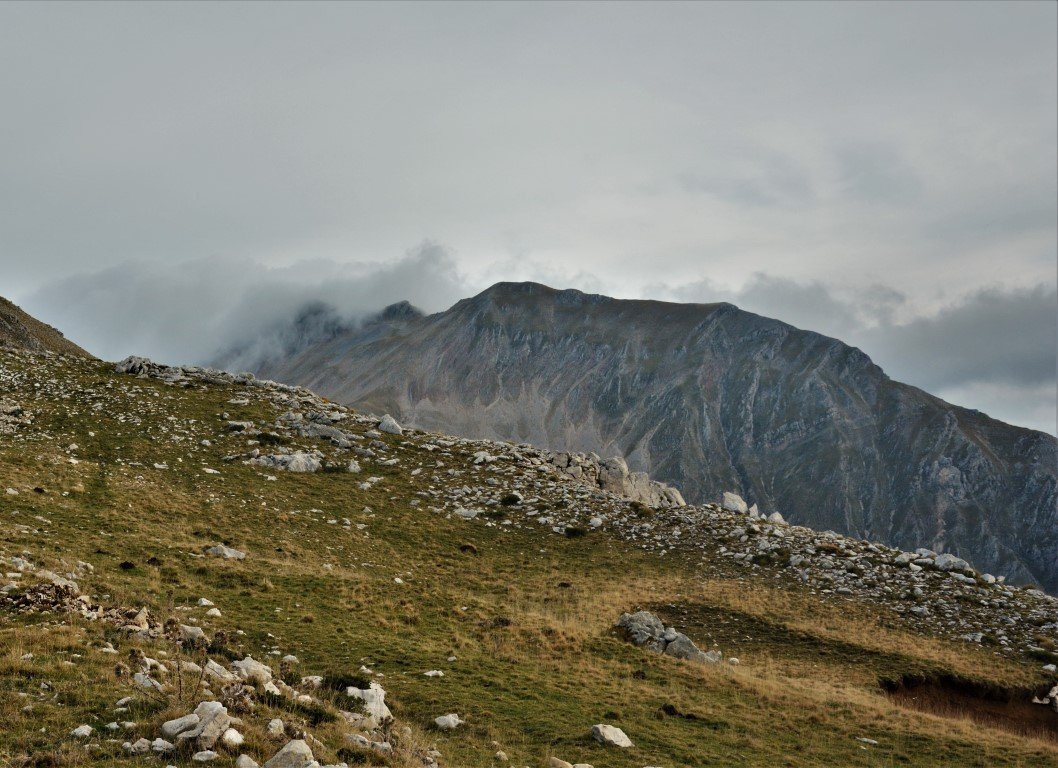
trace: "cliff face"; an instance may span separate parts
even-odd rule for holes
[[[1058,592],[1058,454],[1055,437],[1002,423],[892,380],[862,352],[835,340],[722,304],[700,305],[618,300],[529,284],[500,284],[441,313],[424,317],[404,307],[287,357],[258,365],[258,375],[308,386],[336,400],[379,412],[391,412],[416,427],[465,435],[530,442],[555,449],[625,456],[630,467],[677,486],[691,503],[716,499],[721,490],[734,490],[766,512],[779,511],[791,522],[878,540],[904,548],[927,547],[966,558],[981,569]]]

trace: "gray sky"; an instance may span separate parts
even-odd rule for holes
[[[0,291],[107,358],[138,351],[169,359],[198,359],[318,297],[351,317],[402,298],[436,310],[499,279],[531,279],[627,297],[726,301],[858,344],[895,377],[1005,420],[1055,432],[1058,251],[1058,45],[1058,4],[1048,2],[572,4],[429,4],[0,3]]]

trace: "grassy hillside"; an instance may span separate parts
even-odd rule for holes
[[[200,625],[215,640],[208,654],[222,663],[250,654],[280,670],[280,655],[295,654],[299,661],[289,678],[322,674],[326,682],[312,705],[268,697],[243,717],[246,745],[220,754],[212,765],[232,765],[240,751],[263,763],[283,745],[264,729],[271,717],[280,717],[318,738],[317,761],[409,765],[434,746],[442,766],[493,767],[501,749],[512,765],[542,767],[550,756],[597,766],[1037,766],[1058,764],[1056,732],[1000,712],[987,723],[951,715],[936,696],[917,710],[911,695],[888,696],[880,684],[916,676],[963,689],[1036,687],[1046,682],[1040,659],[929,635],[856,597],[820,593],[767,568],[747,569],[700,548],[649,552],[607,531],[513,523],[526,507],[619,504],[523,469],[471,463],[477,447],[422,434],[377,436],[395,465],[361,457],[362,473],[345,472],[350,455],[324,440],[285,436],[278,431],[252,437],[259,447],[318,449],[327,457],[325,471],[300,475],[224,459],[255,447],[229,421],[271,425],[303,395],[288,392],[286,404],[265,388],[226,383],[172,383],[117,374],[109,363],[0,351],[0,399],[19,404],[31,419],[0,435],[0,553],[10,573],[15,556],[59,574],[73,574],[89,603]],[[191,765],[189,751],[162,758],[129,756],[120,744],[156,736],[161,722],[190,711],[202,697],[174,690],[157,697],[141,694],[115,668],[138,646],[155,659],[205,659],[169,640],[141,641],[105,622],[62,612],[20,612],[12,601],[37,581],[29,572],[14,581],[0,621],[0,765]],[[387,756],[348,748],[345,724],[327,714],[348,702],[325,684],[374,677],[387,690],[397,754]],[[699,665],[649,653],[612,632],[619,614],[646,607],[696,640],[740,664]],[[441,503],[445,491],[465,486],[497,495],[521,487],[525,506],[490,505],[474,520],[462,520]],[[636,745],[626,751],[594,743],[589,734],[593,723],[622,727]],[[248,553],[241,562],[204,555],[204,549],[220,542]],[[466,724],[443,734],[431,722],[445,713],[458,713]],[[349,419],[341,428],[365,433],[372,424]],[[88,740],[68,735],[82,723],[94,727]],[[134,694],[128,713],[114,713],[117,700]],[[222,616],[206,617],[202,597],[214,602]],[[112,734],[103,725],[114,721],[135,723]],[[657,521],[666,512],[640,510]]]

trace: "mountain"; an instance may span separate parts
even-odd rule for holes
[[[631,467],[679,488],[690,502],[713,500],[721,489],[733,489],[765,511],[777,511],[797,523],[909,548],[924,547],[966,558],[984,570],[1058,592],[1058,453],[1054,436],[1002,423],[979,412],[954,406],[912,386],[893,381],[861,351],[836,340],[738,309],[730,304],[686,304],[620,300],[528,283],[501,283],[443,312],[425,316],[404,306],[289,355],[266,360],[253,369],[258,375],[307,386],[340,402],[394,415],[416,427],[625,457]]]
[[[48,351],[85,357],[92,357],[89,353],[67,339],[58,330],[35,319],[7,299],[0,297],[0,346],[37,351]]]
[[[772,766],[824,767],[1056,765],[1058,753],[1058,597],[1002,583],[951,555],[899,550],[748,513],[732,496],[720,504],[650,507],[601,486],[583,472],[598,462],[534,447],[423,432],[337,404],[303,388],[197,367],[170,367],[139,358],[113,362],[0,348],[0,395],[17,418],[0,420],[0,649],[0,766],[146,766],[493,768]]]

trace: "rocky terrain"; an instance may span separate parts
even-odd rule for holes
[[[331,402],[304,388],[201,368],[171,367],[134,357],[115,365],[66,354],[0,351],[0,388],[8,415],[0,446],[0,556],[5,565],[0,598],[0,762],[13,765],[251,765],[549,766],[854,765],[1045,764],[1058,758],[1058,601],[1037,590],[1013,586],[946,552],[907,550],[787,523],[781,513],[718,487],[708,503],[689,505],[669,487],[628,471],[623,460],[422,431]],[[949,704],[923,709],[926,689]]]
[[[90,357],[89,353],[67,339],[56,329],[39,321],[26,313],[7,299],[0,297],[0,347],[55,352]]]
[[[396,305],[372,322],[300,338],[312,340],[306,348],[287,345],[279,356],[257,360],[256,374],[307,386],[335,400],[393,417],[420,428],[625,458],[628,465],[678,489],[687,500],[701,504],[715,499],[717,489],[727,489],[798,524],[883,542],[889,546],[950,554],[1016,582],[1058,592],[1058,441],[1046,434],[1001,423],[892,380],[862,352],[835,340],[722,304],[699,305],[617,300],[530,284],[503,283],[436,315],[423,316],[406,305]]]

